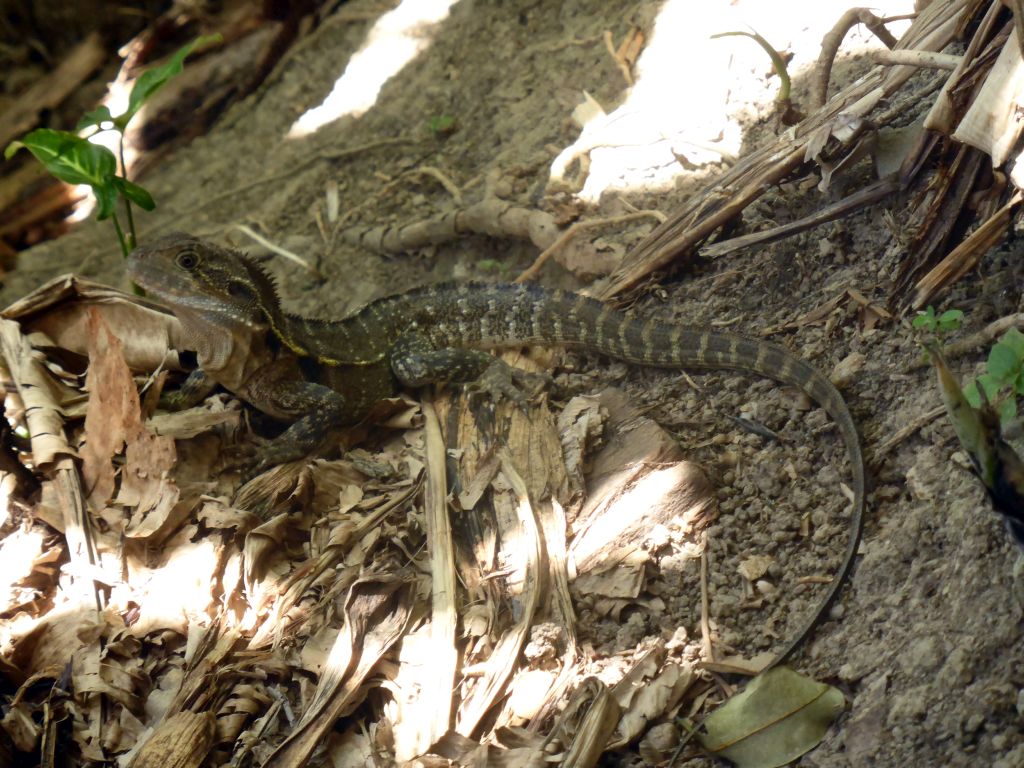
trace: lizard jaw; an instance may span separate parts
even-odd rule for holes
[[[212,317],[223,326],[240,326],[253,331],[266,330],[266,324],[258,314],[209,298],[186,273],[179,271],[155,254],[146,253],[140,248],[129,255],[126,268],[129,278],[153,297],[169,305],[182,322],[188,322],[188,316],[200,318],[200,324],[210,323]]]

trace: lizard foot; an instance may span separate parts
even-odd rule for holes
[[[481,376],[476,380],[467,384],[467,390],[472,394],[481,394],[489,397],[496,402],[506,399],[516,404],[521,410],[525,411],[530,401],[538,395],[552,380],[547,374],[528,372],[512,366],[502,360],[495,358]]]
[[[246,483],[276,466],[298,458],[302,458],[305,454],[297,455],[291,446],[283,446],[270,439],[253,434],[249,434],[244,442],[236,444],[227,449],[224,454],[224,468],[229,471],[239,471],[241,475],[241,483]]]

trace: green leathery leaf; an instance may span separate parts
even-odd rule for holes
[[[116,172],[116,160],[112,152],[104,147],[90,142],[72,133],[48,129],[36,129],[27,134],[19,141],[11,142],[5,150],[5,158],[9,158],[19,149],[23,147],[29,150],[53,176],[69,184],[85,184],[95,187],[110,184],[109,180]]]
[[[117,190],[113,184],[109,182],[105,184],[91,185],[93,193],[96,198],[98,206],[97,211],[97,220],[103,220],[109,218],[115,211],[117,196]]]
[[[750,682],[741,693],[733,697],[707,717],[696,737],[704,749],[712,755],[730,760],[739,768],[776,768],[794,760],[817,745],[831,724],[846,707],[845,697],[838,689],[799,674],[781,665],[763,673]]]
[[[1011,348],[1019,360],[1024,360],[1024,335],[1017,328],[1009,328],[1001,338],[999,343],[1005,344]]]
[[[1004,426],[1013,421],[1017,416],[1018,411],[1016,398],[1011,396],[1002,401],[998,406],[997,410],[1000,424]]]
[[[86,113],[79,121],[75,128],[76,132],[80,132],[86,128],[93,127],[101,128],[103,123],[113,123],[114,119],[107,106],[101,106],[91,111]]]
[[[113,186],[120,192],[122,196],[134,203],[144,210],[149,211],[153,210],[156,206],[155,202],[149,192],[142,187],[120,177],[113,178]]]
[[[145,102],[149,98],[172,78],[182,72],[185,58],[198,46],[220,42],[222,38],[220,34],[198,37],[175,52],[169,60],[162,65],[148,69],[137,78],[130,94],[128,108],[123,114],[116,117],[114,121],[122,130]]]
[[[1005,338],[993,346],[989,353],[986,369],[988,373],[1001,384],[1008,384],[1015,378],[1021,368],[1021,359],[1011,344],[1006,342]]]
[[[981,396],[978,387],[977,380],[968,383],[963,389],[963,394],[968,403],[975,409],[980,408],[981,404]]]

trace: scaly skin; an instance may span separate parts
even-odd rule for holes
[[[202,374],[194,374],[179,405],[201,397],[216,383],[273,417],[292,423],[273,443],[261,465],[268,465],[302,457],[315,447],[333,426],[358,421],[380,399],[394,395],[401,385],[413,387],[439,381],[476,382],[494,393],[522,400],[513,369],[484,350],[538,344],[591,350],[637,365],[674,369],[729,369],[757,373],[801,389],[827,411],[839,429],[850,460],[854,496],[850,537],[841,568],[812,618],[772,663],[772,667],[788,658],[824,617],[852,566],[862,531],[865,484],[863,458],[856,427],[841,394],[823,374],[779,345],[742,336],[646,319],[633,319],[593,299],[562,291],[548,291],[531,285],[443,284],[377,300],[344,320],[328,321],[301,317],[282,311],[272,279],[243,253],[183,234],[174,234],[132,252],[127,266],[134,281],[173,309],[197,354]]]

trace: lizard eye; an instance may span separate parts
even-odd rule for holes
[[[193,250],[185,250],[178,254],[175,260],[177,265],[188,272],[196,268],[199,264],[199,257]]]

